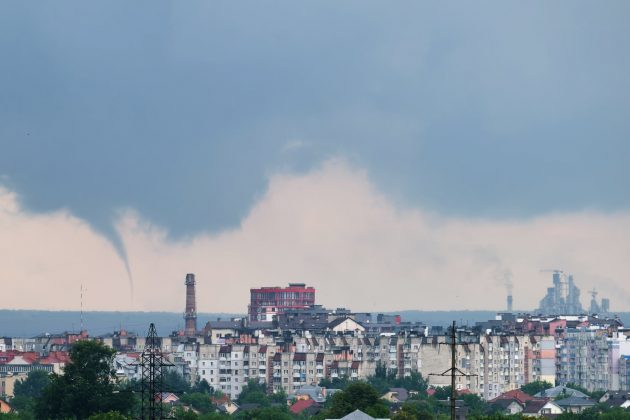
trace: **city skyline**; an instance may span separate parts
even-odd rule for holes
[[[0,309],[80,309],[80,286],[85,287],[85,310],[182,310],[184,273],[196,273],[198,311],[242,313],[251,287],[305,283],[318,289],[318,301],[329,307],[349,306],[358,311],[500,309],[512,289],[515,309],[536,309],[551,280],[541,269],[561,269],[573,274],[586,308],[590,288],[609,298],[612,311],[630,311],[630,118],[630,64],[627,2],[607,2],[605,6],[588,2],[451,4],[405,3],[394,9],[375,2],[247,4],[247,14],[239,5],[190,2],[185,8],[146,2],[100,5],[68,1],[53,5],[0,4],[0,47],[5,54],[0,71],[0,280],[3,286]]]

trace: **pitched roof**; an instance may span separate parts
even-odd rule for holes
[[[575,396],[584,398],[589,396],[580,391],[570,388],[563,386],[557,386],[542,391],[536,394],[535,393],[535,397],[542,397],[555,398],[559,395],[563,393],[569,396]]]
[[[351,413],[341,418],[343,419],[340,420],[375,420],[375,418],[357,409]]]
[[[511,404],[517,404],[522,407],[521,408],[525,405],[521,403],[518,400],[510,398],[503,398],[505,399],[500,399],[496,400],[491,403],[492,406],[499,407],[503,409],[507,409]]]
[[[408,393],[407,389],[403,388],[390,388],[389,391],[391,392],[395,392],[397,395],[397,399],[402,402],[406,401],[408,398]]]
[[[524,409],[523,408],[523,413],[537,413],[550,401],[546,400],[539,400],[535,399],[537,400],[531,400],[526,403]]]
[[[357,321],[350,317],[341,317],[334,320],[328,324],[328,327],[332,329],[338,326],[347,320],[350,320],[360,325]]]
[[[298,400],[290,407],[290,411],[294,413],[294,414],[298,414],[310,407],[317,404],[314,400],[309,398],[310,399],[302,399]]]
[[[590,407],[596,405],[595,401],[594,401],[589,398],[584,398],[576,396],[570,396],[570,397],[555,401],[556,404],[562,407]]]
[[[493,403],[500,399],[516,399],[519,403],[524,404],[529,401],[534,400],[534,398],[519,389],[512,390],[501,394],[497,397],[488,402]]]

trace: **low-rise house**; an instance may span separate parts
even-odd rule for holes
[[[237,404],[231,401],[228,395],[225,394],[220,397],[211,397],[211,401],[217,408],[221,412],[227,414],[232,414],[236,412],[239,408]]]
[[[556,404],[552,401],[543,399],[537,399],[535,400],[528,401],[521,413],[522,416],[527,417],[539,417],[557,415],[562,414],[563,411],[561,407]]]
[[[409,395],[408,391],[403,388],[390,388],[389,391],[384,394],[381,398],[391,403],[400,403],[404,402],[408,399]]]
[[[523,411],[524,405],[517,400],[512,398],[495,399],[494,402],[490,403],[490,406],[494,412],[495,411],[508,415],[512,415],[520,413]]]
[[[180,399],[176,394],[169,392],[162,392],[161,395],[161,399],[162,403],[170,405],[173,405],[177,403]]]
[[[341,391],[338,389],[329,389],[315,385],[307,385],[309,386],[304,386],[297,390],[291,395],[298,399],[311,399],[318,403],[323,403],[331,396],[335,393]]]
[[[617,408],[628,409],[630,406],[630,392],[626,391],[618,391],[616,392],[608,391],[600,398],[599,402],[610,408]]]

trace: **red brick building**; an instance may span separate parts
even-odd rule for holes
[[[254,288],[250,289],[250,304],[248,310],[250,321],[269,321],[273,319],[273,316],[281,314],[288,309],[297,309],[309,307],[315,304],[315,289],[312,287],[308,287],[303,283],[290,283],[288,287],[270,287]]]

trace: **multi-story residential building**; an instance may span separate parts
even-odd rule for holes
[[[232,398],[236,398],[249,380],[254,380],[264,384],[269,384],[270,375],[268,369],[271,356],[276,352],[267,345],[234,344],[230,345],[210,344],[199,344],[199,356],[197,362],[197,375],[200,380],[206,380],[210,386],[223,392]]]
[[[556,377],[556,339],[552,336],[542,336],[538,337],[532,336],[530,338],[531,346],[530,350],[531,354],[529,358],[531,361],[531,377],[528,382],[537,381],[545,381],[555,385]]]
[[[251,297],[248,311],[250,321],[272,321],[274,317],[282,314],[289,309],[295,309],[306,308],[315,305],[315,289],[312,287],[308,287],[303,283],[290,283],[288,287],[283,288],[279,287],[273,287],[251,288],[250,293]]]
[[[601,390],[618,390],[622,389],[625,371],[624,356],[630,355],[630,337],[626,336],[627,331],[618,329],[618,324],[591,324],[587,322],[572,328],[567,328],[565,333],[557,338],[556,371],[556,384],[561,385],[569,383],[577,384],[590,391]]]
[[[623,366],[625,356],[630,356],[630,339],[622,332],[616,331],[618,332],[612,332],[608,340],[608,360],[609,370],[608,375],[609,379],[608,390],[620,390],[622,385],[622,375],[624,375],[625,366]]]
[[[630,355],[625,355],[620,357],[619,364],[620,387],[618,388],[622,391],[630,391]]]

